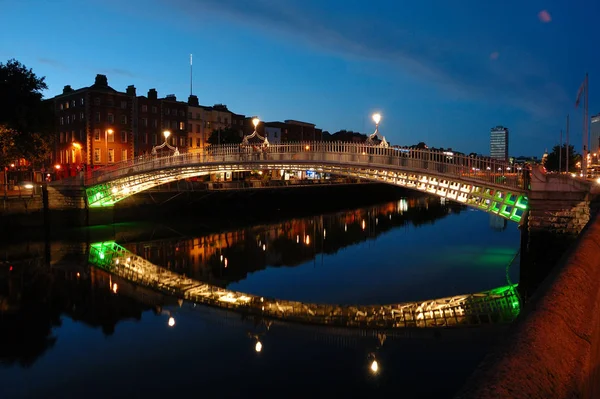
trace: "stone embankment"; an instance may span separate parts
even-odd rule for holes
[[[596,215],[584,229],[579,239],[558,263],[551,274],[538,289],[499,347],[485,359],[456,398],[466,399],[507,398],[540,398],[600,398],[600,218]]]

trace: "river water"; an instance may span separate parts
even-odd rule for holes
[[[2,248],[0,263],[0,297],[3,306],[0,321],[0,397],[147,397],[216,395],[220,397],[395,396],[433,398],[452,397],[507,327],[495,325],[439,330],[426,329],[406,330],[377,336],[377,332],[294,324],[243,317],[233,312],[183,302],[137,286],[88,265],[86,248],[95,241],[107,239],[102,232],[91,230],[68,240],[14,244]],[[519,254],[520,233],[516,224],[429,196],[399,197],[354,209],[343,209],[316,215],[248,223],[241,220],[234,229],[173,220],[167,223],[135,222],[111,226],[109,238],[151,262],[181,274],[228,289],[261,296],[315,303],[348,304],[381,304],[425,300],[484,291],[519,282]],[[369,368],[377,358],[378,372]]]

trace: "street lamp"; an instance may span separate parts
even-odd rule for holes
[[[376,129],[375,132],[378,133],[378,126],[380,122],[381,118],[381,114],[377,113],[376,113],[372,115],[372,118],[376,125]]]
[[[113,134],[113,130],[112,129],[108,129],[106,130],[105,131],[105,142],[106,160],[107,160],[106,164],[108,167],[108,137],[109,133],[111,135]]]
[[[257,128],[258,125],[260,121],[258,117],[256,117],[252,119],[252,122],[254,126],[254,132],[256,132]]]

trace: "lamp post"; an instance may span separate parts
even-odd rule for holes
[[[108,167],[108,159],[109,161],[108,154],[108,137],[109,133],[111,135],[113,134],[113,130],[112,129],[108,129],[106,130],[105,131],[105,142],[106,160],[106,164]]]
[[[165,140],[165,142],[168,142],[168,139],[171,133],[169,130],[165,130],[163,133]]]

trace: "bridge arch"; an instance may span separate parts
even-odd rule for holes
[[[425,149],[405,149],[378,147],[348,143],[322,142],[277,144],[264,148],[233,145],[214,146],[207,152],[192,152],[171,156],[145,156],[94,171],[85,181],[87,202],[89,208],[110,206],[132,195],[160,185],[179,180],[219,172],[235,172],[255,170],[290,170],[301,171],[312,169],[321,173],[327,173],[400,186],[435,195],[479,209],[518,223],[527,208],[528,200],[521,171],[512,170],[508,164],[485,158],[468,157],[463,155]]]

